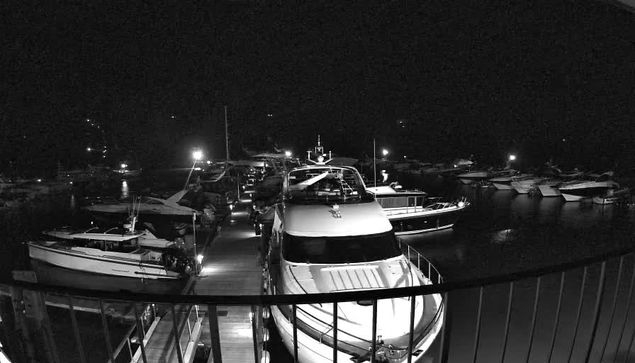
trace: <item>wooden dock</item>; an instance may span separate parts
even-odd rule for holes
[[[247,204],[239,204],[235,211],[222,222],[217,233],[209,233],[205,241],[197,241],[198,245],[203,247],[198,252],[204,256],[200,275],[191,279],[191,285],[186,288],[184,293],[203,295],[257,295],[261,293],[262,281],[262,266],[259,259],[258,244],[261,238],[255,235],[253,228],[248,222]],[[176,306],[174,317],[169,309],[151,329],[144,340],[147,363],[167,363],[178,362],[176,345],[173,332],[176,318],[177,330],[182,332],[179,338],[183,362],[192,362],[198,344],[202,343],[208,347],[212,346],[207,306],[198,306],[199,312],[194,318],[185,306]],[[223,363],[243,363],[256,362],[252,324],[252,307],[217,306],[217,315],[219,330],[219,338]],[[138,349],[134,362],[141,362],[141,351]],[[211,354],[208,362],[212,361]]]

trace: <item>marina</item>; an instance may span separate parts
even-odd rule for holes
[[[429,233],[400,236],[401,241],[430,260],[449,282],[470,279],[475,275],[485,277],[519,272],[599,255],[607,249],[607,244],[596,244],[594,239],[611,240],[610,249],[619,249],[630,245],[634,218],[633,213],[618,206],[583,203],[568,203],[559,198],[542,198],[525,194],[516,194],[512,191],[456,185],[431,179],[423,186],[437,194],[451,193],[462,198],[470,204],[454,228]],[[178,363],[178,354],[198,362],[212,356],[214,343],[221,347],[223,361],[232,362],[256,361],[263,353],[263,347],[274,362],[292,361],[292,354],[284,344],[271,320],[254,319],[255,314],[262,315],[263,306],[237,306],[229,301],[216,304],[154,304],[160,319],[150,318],[144,334],[144,348],[147,362],[158,362],[164,359]],[[188,233],[186,241],[195,236],[198,253],[203,256],[198,275],[194,275],[182,286],[175,285],[170,291],[186,296],[214,296],[218,299],[225,297],[262,295],[265,285],[263,236],[255,233],[250,217],[251,202],[243,197],[230,214],[213,226],[199,225],[193,235]],[[91,289],[101,278],[105,290],[150,292],[167,291],[163,286],[102,277],[85,284],[77,283],[88,280],[79,273],[32,262],[37,281],[55,285]],[[116,338],[121,359],[131,350],[131,361],[143,361],[133,323],[131,331]],[[98,315],[102,312],[98,304],[76,300],[72,308],[78,312]],[[131,322],[135,321],[135,309],[114,304],[109,313]],[[45,300],[50,313],[56,314],[57,309],[68,310],[68,301],[50,294]],[[429,354],[422,355],[420,359],[431,359],[437,352],[435,343]],[[178,331],[180,344],[177,350],[173,331]],[[217,320],[210,320],[210,312],[216,310]],[[66,361],[76,361],[76,355],[69,354]],[[268,340],[258,334],[266,329]],[[254,335],[254,322],[260,326]],[[140,314],[144,310],[141,305],[136,305]],[[544,257],[545,250],[549,250],[549,258]]]
[[[383,3],[360,7],[324,2],[292,4],[223,0],[216,2],[138,4],[11,3],[4,17],[3,85],[6,90],[0,118],[0,363],[478,363],[633,362],[635,351],[635,134],[632,78],[635,61],[634,1],[560,0],[461,4],[449,2]]]

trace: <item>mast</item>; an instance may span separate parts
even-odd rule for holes
[[[373,138],[373,161],[374,179],[374,187],[378,186],[376,184],[377,175],[376,170],[376,149],[375,138]]]
[[[224,114],[225,128],[225,132],[226,160],[229,160],[230,158],[229,152],[228,133],[228,129],[227,110],[227,105],[225,105],[224,108]]]

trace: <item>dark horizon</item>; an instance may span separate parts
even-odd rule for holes
[[[630,12],[609,4],[592,0],[575,2],[543,0],[531,2],[512,1],[500,4],[452,4],[438,1],[421,4],[305,4],[295,7],[240,2],[152,7],[136,2],[121,8],[109,3],[53,6],[32,9],[15,2],[6,17],[1,70],[5,92],[0,133],[0,171],[29,171],[79,165],[95,158],[85,152],[87,145],[104,143],[109,148],[103,161],[113,166],[131,157],[146,165],[187,163],[191,147],[203,147],[215,160],[225,155],[223,106],[228,108],[230,157],[246,148],[290,148],[299,156],[314,145],[319,133],[327,150],[353,157],[372,156],[372,139],[396,156],[434,162],[473,155],[482,163],[501,164],[512,150],[527,164],[541,164],[552,158],[558,163],[589,168],[633,165],[633,119],[635,115],[635,24]],[[101,129],[87,128],[85,119],[93,120]]]

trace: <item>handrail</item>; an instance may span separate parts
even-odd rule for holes
[[[174,295],[168,295],[145,293],[126,293],[73,288],[11,280],[11,279],[0,280],[0,284],[5,284],[37,291],[119,301],[166,303],[213,304],[231,306],[327,303],[405,297],[410,296],[442,293],[454,290],[485,286],[514,281],[564,271],[597,263],[634,252],[635,247],[625,247],[595,256],[561,264],[505,274],[467,280],[450,282],[444,282],[440,284],[377,290],[314,294],[284,295]]]

